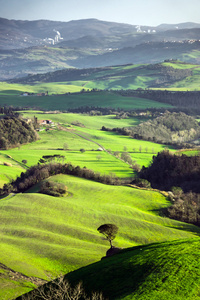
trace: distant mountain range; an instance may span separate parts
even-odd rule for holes
[[[200,59],[200,24],[194,23],[168,24],[162,24],[156,27],[135,25],[101,21],[96,19],[89,19],[66,22],[61,22],[44,20],[30,21],[23,21],[11,20],[0,18],[0,80],[6,80],[12,78],[22,77],[31,74],[43,73],[65,68],[85,68],[124,64],[131,63],[155,63],[167,59],[175,58],[194,63],[199,63]]]
[[[94,46],[94,40],[100,47],[118,47],[118,48],[137,45],[149,41],[162,41],[166,39],[175,40],[193,38],[199,37],[199,31],[192,29],[196,28],[200,28],[200,24],[195,23],[167,24],[162,24],[156,27],[148,26],[131,25],[127,24],[102,21],[95,19],[88,19],[66,22],[61,22],[44,20],[30,21],[8,20],[9,19],[0,18],[0,49],[16,49],[47,44],[51,44],[59,42],[63,41],[63,43],[58,46],[82,47],[84,48]],[[59,36],[57,40],[55,38],[58,33]],[[87,45],[89,39],[90,43]],[[93,41],[92,45],[89,44]]]

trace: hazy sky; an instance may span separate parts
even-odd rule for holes
[[[150,25],[155,26],[164,23],[174,24],[184,22],[193,22],[200,23],[200,0],[121,0],[0,0],[0,17],[11,19],[24,20],[33,20],[44,19],[62,21],[67,21],[80,19],[95,18],[102,20],[133,24],[136,25]]]

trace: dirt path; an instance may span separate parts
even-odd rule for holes
[[[86,137],[85,136],[72,131],[72,130],[66,128],[61,126],[59,126],[59,129],[65,131],[67,131],[86,140],[91,142],[97,145],[105,151],[108,152],[102,145]]]
[[[73,133],[76,135],[84,139],[93,143],[97,145],[102,149],[107,152],[108,152],[102,145],[92,140],[81,135],[77,133]]]
[[[61,126],[59,126],[59,129],[65,131],[71,132],[73,134],[82,138],[95,144],[99,146],[100,149],[101,147],[101,149],[114,157],[119,160],[130,166],[130,165],[119,157],[116,157],[113,153],[109,152],[106,148],[105,150],[105,147],[100,144],[96,142],[91,139],[88,138],[83,135],[77,133],[71,130]]]

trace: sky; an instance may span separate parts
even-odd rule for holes
[[[0,17],[9,19],[22,20],[37,20],[42,19],[60,21],[68,21],[82,19],[95,18],[100,20],[131,24],[136,25],[143,25],[156,26],[164,23],[175,24],[186,22],[191,22],[200,23],[200,0],[121,0],[0,0]]]

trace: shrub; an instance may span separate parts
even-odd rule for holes
[[[67,188],[64,184],[60,183],[58,183],[50,181],[43,181],[40,188],[40,193],[47,194],[52,196],[59,197],[66,195]]]
[[[138,186],[139,187],[147,188],[151,188],[151,185],[149,181],[145,179],[137,178],[131,182],[133,183],[131,184],[134,184]]]

